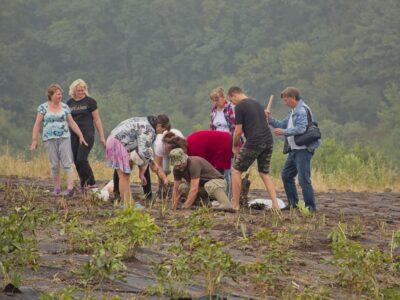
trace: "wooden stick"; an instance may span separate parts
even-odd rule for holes
[[[274,97],[274,95],[271,95],[269,99],[269,101],[265,111],[269,113],[271,108]]]

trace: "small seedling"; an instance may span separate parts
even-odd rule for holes
[[[280,225],[283,218],[282,213],[280,210],[275,209],[271,209],[272,218],[271,223],[272,223],[272,227],[276,228],[277,227]]]
[[[15,193],[13,191],[13,186],[10,180],[8,180],[5,184],[1,186],[1,190],[2,188],[4,191],[4,198],[5,202],[9,201],[13,202],[15,195]]]
[[[361,237],[364,232],[364,230],[365,226],[360,217],[357,217],[355,220],[354,225],[353,223],[350,227],[350,236],[353,237]]]
[[[382,220],[378,221],[377,220],[377,224],[381,234],[384,235],[386,232],[386,222]]]
[[[312,217],[314,215],[310,210],[307,206],[306,208],[305,202],[302,200],[301,199],[298,203],[298,209],[301,215],[305,217]]]
[[[30,205],[35,202],[36,199],[39,193],[39,187],[32,184],[33,185],[25,186],[19,186],[19,191],[22,195],[24,202],[24,204]]]
[[[116,253],[105,247],[100,246],[96,249],[90,261],[86,263],[79,269],[73,272],[73,274],[80,278],[80,283],[85,287],[91,284],[102,286],[103,280],[115,280],[113,279],[123,280],[124,276],[118,272],[126,270],[126,266],[122,261],[122,256],[120,253]]]

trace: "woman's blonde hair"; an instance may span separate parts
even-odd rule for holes
[[[220,97],[225,98],[224,91],[225,90],[221,87],[216,87],[218,88],[214,88],[211,92],[210,95],[210,99],[213,100],[214,100],[216,96]]]
[[[73,98],[75,97],[75,91],[78,86],[84,87],[86,96],[89,96],[88,87],[86,83],[83,79],[76,79],[76,80],[72,82],[69,88],[69,96]]]
[[[47,89],[47,96],[49,101],[51,101],[51,97],[58,91],[56,90],[60,90],[61,94],[63,91],[63,90],[59,84],[57,84],[53,83],[49,85]]]

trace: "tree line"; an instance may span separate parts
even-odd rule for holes
[[[245,1],[213,0],[69,0],[3,0],[0,13],[0,65],[0,140],[2,145],[7,143],[17,150],[27,149],[37,106],[46,100],[45,89],[51,82],[59,82],[64,88],[64,101],[68,100],[68,86],[75,79],[82,78],[89,83],[89,91],[98,102],[106,133],[127,117],[161,113],[169,114],[174,127],[181,129],[186,133],[207,127],[210,107],[209,93],[216,85],[228,88],[233,85],[243,87],[247,94],[265,104],[272,93],[276,96],[271,113],[280,118],[287,114],[287,108],[278,101],[280,92],[286,86],[297,86],[312,108],[325,136],[350,145],[356,142],[381,149],[396,162],[400,162],[400,117],[400,102],[397,98],[400,93],[400,47],[399,22],[400,2],[396,0],[330,0],[319,2],[308,0],[249,0]]]

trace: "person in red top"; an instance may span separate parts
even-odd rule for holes
[[[222,174],[224,174],[224,170],[230,168],[232,151],[231,144],[231,137],[229,133],[210,130],[201,130],[203,131],[198,131],[191,134],[185,139],[176,135],[170,131],[163,137],[163,142],[165,146],[165,150],[169,153],[172,149],[181,148],[190,156],[198,156],[205,159]]]
[[[188,156],[198,156],[202,157],[208,161],[212,165],[223,174],[225,169],[230,169],[231,165],[231,156],[232,152],[231,143],[231,137],[230,133],[226,132],[215,131],[209,130],[204,130],[191,133],[186,139],[188,145],[187,152]]]

